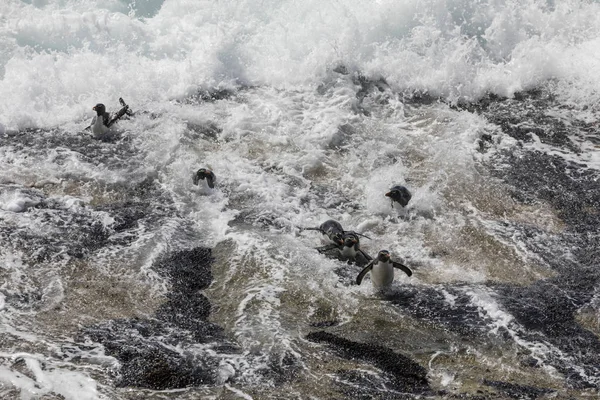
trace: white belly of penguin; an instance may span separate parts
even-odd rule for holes
[[[334,243],[327,234],[322,234],[321,241],[321,243],[325,245],[329,244],[333,244]]]
[[[98,137],[104,134],[108,131],[108,129],[103,123],[103,118],[100,116],[98,116],[94,118],[91,129],[92,132],[95,137]]]
[[[355,247],[344,247],[340,252],[341,256],[345,258],[346,259],[355,259],[356,257],[357,251],[353,248]]]
[[[392,283],[394,279],[394,269],[391,263],[384,263],[380,261],[373,266],[371,273],[371,278],[373,286],[378,288],[382,288],[389,287]]]

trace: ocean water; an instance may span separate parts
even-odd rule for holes
[[[147,0],[2,0],[0,8],[0,399],[430,399],[595,398],[600,395],[600,68],[600,3],[593,1],[348,0],[344,2]],[[353,283],[362,267],[319,254],[320,233],[299,228],[317,226],[329,218],[370,238],[360,238],[361,248],[373,257],[383,248],[414,271],[410,278],[398,270],[390,290],[376,292],[368,275],[360,286]],[[115,124],[110,136],[98,141],[87,130],[98,102],[116,113],[121,96],[136,114]],[[413,196],[405,210],[383,195],[395,184],[407,185]],[[191,183],[194,172],[201,167],[213,169],[217,179],[215,190]]]

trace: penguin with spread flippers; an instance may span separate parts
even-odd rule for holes
[[[99,103],[95,105],[92,110],[96,111],[96,116],[93,117],[90,128],[94,137],[98,139],[104,138],[111,126],[125,115],[133,116],[133,113],[123,99],[119,97],[119,101],[122,107],[111,119],[110,114],[106,110],[105,104]]]
[[[394,268],[400,269],[410,277],[412,273],[411,269],[400,263],[392,260],[391,259],[389,251],[385,250],[381,250],[376,258],[370,261],[358,275],[355,282],[360,285],[363,279],[368,272],[371,272],[371,279],[373,286],[379,289],[384,289],[390,286],[394,279]]]
[[[404,186],[400,185],[396,185],[391,188],[384,196],[390,197],[392,208],[395,202],[399,203],[402,207],[406,207],[410,200],[412,196],[409,190]]]
[[[198,186],[201,180],[206,182],[207,186],[212,189],[215,187],[216,177],[214,173],[209,169],[204,168],[200,168],[193,176],[193,184],[197,186]]]

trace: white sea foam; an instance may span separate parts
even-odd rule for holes
[[[22,193],[17,192],[7,192],[0,194],[0,209],[5,211],[14,212],[16,213],[26,211],[29,207],[34,206],[39,203],[39,200],[34,199]]]
[[[26,400],[38,398],[47,394],[57,394],[69,400],[93,400],[103,398],[98,395],[96,382],[89,377],[79,372],[71,371],[66,368],[62,369],[53,367],[51,368],[44,367],[43,360],[38,355],[21,353],[16,356],[24,360],[28,368],[33,375],[33,378],[0,365],[0,381],[6,385],[14,387],[20,390],[20,398]]]
[[[473,262],[468,271],[461,262],[431,256],[433,243],[440,242],[450,253],[470,247],[451,241],[473,220],[485,219],[485,214],[469,213],[471,191],[477,191],[478,165],[486,156],[477,152],[477,139],[494,128],[478,115],[449,109],[444,102],[412,107],[403,103],[401,94],[425,92],[449,102],[476,99],[489,92],[507,96],[554,79],[559,97],[581,109],[589,105],[592,121],[600,92],[597,51],[600,32],[600,4],[567,0],[557,4],[536,0],[517,1],[359,0],[341,2],[152,0],[133,2],[120,1],[6,0],[0,3],[0,136],[14,129],[60,127],[65,140],[81,134],[93,114],[91,107],[101,101],[113,112],[121,95],[138,113],[135,119],[118,123],[137,153],[114,156],[125,167],[117,168],[59,145],[35,152],[20,146],[0,148],[0,182],[28,186],[60,185],[74,178],[98,184],[136,181],[151,176],[173,197],[179,217],[196,225],[199,237],[181,239],[186,246],[214,246],[227,239],[236,243],[219,285],[231,285],[236,291],[210,301],[234,311],[230,331],[243,349],[243,356],[223,356],[219,370],[222,383],[240,371],[242,382],[262,378],[256,371],[269,367],[269,357],[286,352],[297,356],[299,331],[307,316],[288,306],[300,292],[309,304],[301,310],[319,309],[315,304],[333,302],[337,320],[350,322],[369,286],[347,287],[334,272],[340,264],[313,251],[319,237],[305,233],[294,235],[297,226],[313,227],[330,218],[374,238],[361,240],[361,247],[371,255],[384,248],[415,269],[413,277],[396,276],[398,288],[405,283],[483,282],[490,277]],[[150,266],[170,249],[182,225],[173,219],[129,245],[141,259],[127,272],[148,274],[160,293],[167,285]],[[28,393],[40,379],[47,394],[68,379],[63,396],[70,399],[79,390],[97,390],[83,373],[52,370],[28,378],[2,365],[0,376]],[[506,328],[524,346],[514,328],[515,322],[486,293],[472,292],[471,297],[495,331]],[[24,214],[37,200],[23,192],[9,191],[0,193],[0,210],[14,225],[31,223]],[[22,260],[9,254],[2,259],[11,291],[30,286]],[[46,311],[64,301],[68,289],[50,273],[43,282],[43,306]],[[393,207],[383,194],[393,184],[405,184],[414,195],[406,211]],[[218,177],[215,190],[204,190],[192,185],[192,173],[202,166],[212,168]],[[231,89],[231,98],[188,105],[184,100],[204,89]],[[391,89],[359,100],[360,73],[372,81],[383,77]],[[50,198],[79,213],[92,198],[60,194]],[[102,250],[93,264],[101,272],[109,258],[120,261],[120,249]],[[38,335],[16,329],[14,320],[8,320],[2,331],[36,341]],[[597,168],[595,147],[589,146],[582,158]],[[450,372],[439,371],[442,386],[458,383]],[[194,131],[191,126],[216,126],[214,137]],[[496,147],[508,149],[516,143],[505,137]],[[98,144],[99,152],[112,154],[113,144]],[[107,228],[115,221],[106,214],[97,215]],[[443,290],[446,301],[452,305],[456,299]],[[545,343],[534,353],[544,357]],[[348,74],[333,71],[344,64]],[[8,308],[1,293],[0,308]]]
[[[72,121],[91,118],[91,105],[101,100],[113,107],[118,97],[123,96],[133,104],[145,107],[186,96],[203,87],[237,84],[292,88],[316,84],[335,63],[344,63],[373,77],[383,76],[395,89],[425,91],[452,100],[477,98],[487,91],[510,96],[516,91],[532,88],[548,79],[558,79],[566,85],[562,93],[580,104],[594,104],[600,91],[595,76],[599,60],[594,56],[600,30],[600,6],[594,2],[565,1],[553,5],[538,0],[486,2],[477,6],[460,1],[356,1],[340,3],[278,1],[264,2],[247,1],[201,2],[190,0],[175,0],[144,2],[146,10],[131,10],[127,2],[74,2],[50,1],[31,6],[16,0],[7,0],[0,7],[4,22],[0,30],[5,55],[1,58],[0,113],[7,128],[66,126]]]

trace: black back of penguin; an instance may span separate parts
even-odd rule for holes
[[[216,177],[214,173],[210,170],[205,168],[201,168],[194,174],[193,179],[193,181],[194,185],[198,185],[200,181],[206,179],[207,184],[211,189],[214,188],[215,183],[216,181]]]
[[[399,185],[394,185],[384,196],[390,197],[392,201],[392,207],[394,202],[399,203],[402,207],[406,207],[412,197],[411,193],[405,186]]]

